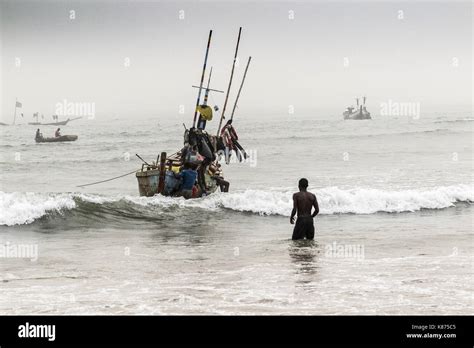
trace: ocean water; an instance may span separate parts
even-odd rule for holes
[[[79,135],[78,141],[70,143],[35,144],[34,140],[35,126],[21,125],[0,127],[0,314],[473,314],[473,270],[473,121],[472,114],[458,113],[423,115],[418,119],[403,117],[379,117],[364,121],[343,121],[340,116],[321,115],[260,117],[248,115],[237,118],[234,123],[242,144],[251,156],[246,163],[223,164],[226,178],[231,182],[230,193],[220,193],[194,200],[156,196],[151,198],[139,197],[134,174],[101,184],[81,188],[77,185],[108,179],[133,171],[142,165],[135,153],[152,162],[161,151],[174,152],[182,146],[183,117],[83,119],[62,127],[62,133]],[[292,226],[289,222],[292,195],[301,176],[309,179],[311,191],[317,195],[321,211],[315,221],[316,236],[314,241],[291,241]],[[44,135],[54,134],[54,126],[43,126]],[[211,122],[208,130],[215,133],[216,123]]]

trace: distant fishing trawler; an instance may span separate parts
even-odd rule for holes
[[[247,158],[247,154],[238,141],[238,137],[232,123],[237,104],[245,79],[251,58],[249,57],[239,90],[232,110],[231,117],[221,129],[224,118],[236,63],[242,27],[240,28],[238,36],[232,68],[226,96],[216,135],[211,135],[205,130],[207,122],[212,120],[214,111],[219,112],[218,106],[211,107],[207,105],[209,91],[224,93],[224,91],[209,89],[212,72],[211,67],[208,78],[207,87],[203,87],[209,50],[212,34],[212,29],[209,33],[207,46],[201,78],[200,85],[191,87],[198,88],[198,93],[192,126],[188,130],[184,124],[184,145],[182,149],[169,156],[164,152],[157,156],[156,162],[150,164],[137,155],[143,162],[141,169],[136,172],[140,196],[153,196],[157,194],[168,196],[182,196],[186,198],[196,198],[211,194],[219,188],[222,192],[227,192],[230,184],[224,179],[222,170],[219,162],[223,157],[228,165],[233,150],[240,161]],[[189,183],[187,178],[190,174],[192,187],[187,187]],[[201,96],[203,89],[205,92],[203,101],[201,104]],[[197,173],[197,178],[192,176]]]
[[[365,105],[366,99],[365,95],[363,98],[363,104],[359,105],[359,98],[356,98],[356,101],[357,107],[351,106],[347,107],[346,111],[343,113],[344,119],[356,120],[360,120],[371,119],[371,115],[367,110]]]

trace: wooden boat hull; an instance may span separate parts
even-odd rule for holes
[[[59,137],[49,138],[37,138],[34,140],[38,143],[60,142],[76,141],[78,138],[78,136],[77,135],[63,135]]]
[[[165,152],[160,154],[161,160],[159,165],[143,165],[141,169],[135,173],[138,182],[139,192],[140,196],[150,197],[159,194],[166,196],[179,196],[178,188],[179,184],[168,161],[170,161]],[[216,181],[207,172],[204,176],[207,194],[210,194],[215,192],[219,186]],[[197,198],[203,196],[199,189],[193,196],[192,198]]]
[[[158,193],[159,181],[160,173],[159,169],[153,169],[151,170],[141,171],[137,171],[136,176],[138,183],[140,196],[144,196],[149,197],[153,196]]]
[[[68,121],[69,123],[69,118],[68,120],[58,122],[50,123],[45,123],[42,125],[56,125],[54,126],[59,125],[57,126],[62,125],[67,125]]]
[[[352,113],[346,112],[345,111],[343,115],[345,120],[360,120],[371,119],[370,113],[368,112],[359,111]]]
[[[158,194],[161,194],[165,196],[177,196],[177,192],[169,192],[166,190],[159,190],[160,182],[160,173],[159,169],[153,169],[155,170],[141,171],[141,170],[136,172],[136,176],[138,183],[139,191],[139,195],[142,196],[151,197]],[[207,195],[215,192],[218,186],[215,180],[206,175],[205,179],[207,187]],[[197,198],[201,196],[201,194],[196,195],[198,196],[192,198]],[[166,170],[167,175],[171,171]]]
[[[67,125],[67,124],[70,120],[71,119],[66,119],[68,120],[56,122],[50,123],[31,122],[27,123],[30,125],[55,125],[53,126]]]

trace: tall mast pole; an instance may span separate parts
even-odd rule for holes
[[[193,128],[195,127],[197,116],[198,113],[197,108],[199,105],[204,79],[206,67],[211,40],[212,34],[212,30],[210,30],[209,35],[206,52],[204,61],[202,74],[199,88],[198,93],[195,110],[193,121]]]
[[[207,105],[208,98],[209,92],[210,82],[212,74],[212,65],[211,67],[208,80],[207,87],[205,93],[203,104],[203,105]]]
[[[223,109],[220,120],[219,125],[217,132],[217,136],[219,136],[220,131],[224,117],[230,91],[232,82],[235,65],[237,57],[240,39],[242,27],[240,27],[239,30],[238,38],[236,46],[233,64],[227,92],[224,104]]]
[[[15,98],[15,107],[14,116],[13,125],[15,125],[16,120],[16,116],[17,102],[17,98]]]
[[[247,63],[243,77],[238,93],[234,104],[231,116],[231,118],[229,119],[233,120],[234,112],[235,112],[238,101],[242,88],[243,87],[247,72],[251,60],[251,56],[250,56]]]

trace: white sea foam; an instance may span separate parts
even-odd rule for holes
[[[292,208],[292,197],[293,191],[285,189],[253,190],[249,189],[241,192],[217,193],[203,198],[191,200],[159,196],[149,198],[133,196],[104,196],[88,194],[60,193],[56,194],[32,193],[8,193],[0,192],[0,225],[7,225],[28,224],[39,218],[48,214],[77,208],[81,204],[88,203],[104,205],[113,204],[120,201],[140,206],[194,208],[213,210],[221,208],[264,215],[277,215],[288,216]],[[379,212],[397,213],[402,212],[411,212],[423,209],[442,209],[452,206],[457,202],[474,202],[474,188],[470,185],[460,184],[420,190],[385,190],[365,188],[343,189],[336,187],[330,187],[319,189],[314,191],[318,198],[320,209],[320,214],[371,214]]]
[[[16,192],[10,193],[0,192],[0,225],[5,225],[28,224],[45,215],[52,212],[60,212],[64,209],[72,209],[76,207],[76,204],[71,194],[42,194],[27,192],[26,193]]]
[[[364,214],[370,214],[378,212],[396,213],[401,212],[411,212],[423,209],[440,209],[452,206],[457,202],[474,202],[474,191],[471,185],[454,185],[422,190],[412,190],[388,191],[376,189],[360,188],[345,190],[334,187],[329,187],[313,191],[318,199],[321,214],[339,214],[343,213]],[[244,212],[250,212],[267,215],[278,215],[289,216],[292,208],[292,197],[293,191],[275,191],[248,190],[241,192],[213,195],[201,200],[196,200],[195,204],[205,208],[210,208],[214,206],[218,206]]]

